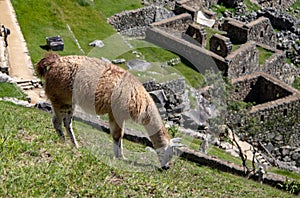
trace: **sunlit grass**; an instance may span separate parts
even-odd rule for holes
[[[16,99],[25,100],[26,98],[26,94],[24,94],[24,92],[15,84],[5,82],[1,82],[3,83],[0,83],[0,98],[5,97],[18,98]]]
[[[0,102],[0,112],[3,117],[0,121],[0,173],[1,177],[0,184],[0,197],[67,197],[71,196],[84,197],[201,197],[289,197],[293,196],[266,185],[262,185],[251,180],[226,173],[204,166],[200,166],[180,158],[174,159],[172,168],[161,173],[155,164],[146,165],[151,161],[139,163],[137,152],[142,156],[153,156],[146,151],[144,146],[124,140],[124,149],[129,159],[124,161],[112,159],[112,141],[110,136],[82,123],[75,122],[74,127],[81,147],[77,150],[68,142],[62,143],[53,129],[51,122],[51,115],[38,110],[21,107],[4,102]]]

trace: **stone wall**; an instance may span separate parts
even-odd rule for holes
[[[145,6],[152,5],[150,4],[157,6],[165,7],[171,10],[173,10],[175,8],[175,4],[176,0],[145,0],[143,1]]]
[[[254,42],[247,42],[239,47],[239,48],[226,57],[227,58],[225,59],[229,61],[228,76],[230,78],[236,78],[238,77],[247,75],[259,70],[258,63],[258,51]]]
[[[188,41],[200,46],[204,48],[206,47],[206,34],[207,36],[205,29],[199,25],[195,24],[190,24],[188,28],[185,33],[182,34],[182,38]]]
[[[247,25],[249,28],[248,40],[250,40],[254,41],[259,44],[262,44],[270,46],[270,47],[275,49],[276,47],[276,36],[273,28],[268,18],[262,17],[261,17],[256,20],[247,24]]]
[[[185,40],[181,38],[181,34],[179,35],[175,33],[170,32],[170,33],[155,27],[147,28],[146,35],[146,40],[155,44],[161,47],[169,50],[180,55],[192,63],[197,71],[203,73],[207,70],[222,71],[224,75],[227,75],[228,64],[223,57],[219,56],[214,53],[196,45]]]
[[[222,24],[222,30],[227,32],[227,36],[231,39],[232,43],[237,44],[241,44],[246,43],[246,42],[251,40],[257,42],[258,44],[262,44],[270,46],[272,48],[276,48],[276,36],[271,24],[268,18],[262,17],[258,18],[258,19],[246,24],[243,23],[234,19],[230,18],[225,19],[223,23]]]
[[[273,77],[264,73],[254,73],[254,74],[232,80],[232,84],[234,85],[234,89],[230,94],[230,99],[234,101],[257,102],[243,118],[239,118],[235,116],[241,116],[240,113],[229,115],[231,122],[239,120],[239,123],[235,123],[237,128],[242,126],[246,130],[238,130],[240,136],[251,142],[262,142],[263,145],[272,145],[270,152],[276,152],[284,147],[289,146],[295,149],[289,153],[285,153],[288,155],[295,153],[298,148],[299,151],[300,145],[300,121],[299,123],[300,115],[300,92],[285,84]],[[300,155],[296,158],[294,155],[293,159],[289,157],[290,162],[295,165],[298,163],[298,167],[300,167]],[[277,159],[282,159],[286,157],[285,161],[287,161],[287,156],[278,156],[274,154]]]
[[[220,56],[225,57],[229,54],[231,53],[232,49],[232,44],[229,38],[219,34],[215,34],[211,37],[210,42],[210,51],[214,52],[215,53]]]
[[[144,82],[143,84],[146,90],[149,92],[157,106],[161,115],[163,119],[170,121],[172,121],[178,124],[180,124],[181,118],[181,114],[183,111],[187,111],[189,108],[189,102],[188,97],[186,91],[186,86],[185,79],[183,78],[180,78],[161,83],[156,83],[155,80]]]
[[[260,70],[273,76],[285,83],[289,85],[290,85],[294,82],[295,76],[298,76],[299,74],[299,69],[293,65],[289,64],[286,63],[286,56],[284,51],[276,50],[275,50],[273,55],[261,65],[260,66]],[[266,46],[263,47],[266,48]]]
[[[116,14],[111,17],[107,19],[108,23],[112,25],[117,31],[123,34],[130,36],[144,36],[146,29],[151,23],[156,22],[169,17],[174,16],[174,14],[166,9],[162,7],[154,6],[147,6],[136,10],[124,11],[118,14]]]
[[[207,17],[211,19],[215,19],[216,21],[216,13],[215,13],[208,9],[212,6],[212,5],[217,4],[219,0],[212,0],[208,1],[200,0],[181,0],[176,2],[175,7],[173,11],[176,15],[179,15],[185,13],[189,13],[192,17],[194,19],[199,11],[202,11],[206,16]],[[217,27],[217,24],[216,25]]]
[[[190,15],[186,13],[184,14],[178,15],[173,17],[156,22],[151,24],[151,27],[156,27],[165,31],[170,32],[174,32],[175,29],[177,33],[178,32],[186,32],[186,31],[191,23],[193,22],[192,19],[191,15]]]
[[[267,0],[269,1],[263,0],[258,0],[257,3],[264,7],[272,7],[276,9],[276,10],[280,10],[284,11],[288,8],[297,1],[295,0]]]
[[[297,27],[299,23],[299,19],[296,18],[284,12],[280,12],[278,9],[274,9],[273,8],[269,9],[263,9],[258,12],[258,16],[263,16],[269,19],[272,25],[275,29],[284,30],[288,30],[293,31],[297,30]]]
[[[248,37],[249,27],[247,26],[243,23],[239,21],[230,18],[226,18],[222,24],[222,30],[227,32],[227,36],[230,38],[232,43],[237,44],[242,44],[247,42],[248,41]]]

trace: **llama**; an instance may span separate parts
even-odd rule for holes
[[[45,80],[44,87],[47,96],[51,102],[53,109],[53,116],[52,121],[57,134],[65,141],[65,137],[62,128],[62,122],[63,122],[67,133],[75,147],[78,148],[78,144],[74,135],[72,127],[72,118],[75,104],[80,106],[84,110],[89,113],[94,113],[98,115],[108,114],[110,130],[113,140],[113,147],[115,158],[124,158],[122,147],[122,140],[124,133],[124,121],[131,119],[144,126],[156,151],[162,168],[169,169],[171,159],[173,155],[173,147],[179,146],[180,139],[170,139],[156,106],[154,102],[139,80],[127,71],[115,65],[99,59],[85,56],[60,56],[51,52],[37,63],[36,67],[37,75]]]

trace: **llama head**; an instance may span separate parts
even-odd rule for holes
[[[181,139],[182,138],[174,138],[170,140],[169,145],[165,146],[167,147],[163,147],[155,150],[158,156],[161,166],[161,168],[165,170],[169,169],[172,157],[173,157],[174,151],[174,147],[178,147],[183,145],[181,143],[180,145]]]

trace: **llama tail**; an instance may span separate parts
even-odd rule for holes
[[[61,57],[57,54],[53,53],[50,53],[46,55],[45,58],[41,59],[36,65],[36,71],[38,76],[42,78],[46,75],[46,73],[50,66],[51,67],[56,61],[56,60],[60,58]]]

